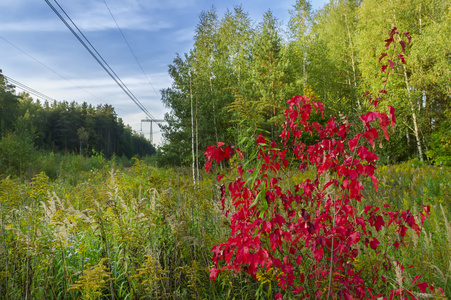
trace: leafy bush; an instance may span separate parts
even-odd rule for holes
[[[17,132],[8,133],[3,136],[0,141],[0,173],[7,175],[21,176],[30,166],[36,153],[33,143],[32,136],[27,132]]]
[[[439,129],[431,135],[431,140],[430,145],[431,149],[427,153],[428,156],[433,159],[434,163],[440,165],[451,166],[451,121],[447,120],[448,121],[443,121],[440,125]]]

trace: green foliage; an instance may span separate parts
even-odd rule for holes
[[[77,290],[81,291],[81,299],[100,299],[102,295],[102,291],[106,288],[108,281],[112,280],[111,277],[111,271],[110,273],[104,263],[108,260],[104,258],[96,265],[91,267],[91,265],[87,264],[83,273],[84,274],[80,276],[80,280],[76,281],[75,283],[70,285],[69,290]]]
[[[32,137],[27,131],[17,131],[10,133],[6,133],[0,140],[0,170],[2,170],[3,175],[12,174],[10,175],[21,176],[26,170],[30,168],[36,153],[33,143]]]
[[[19,109],[19,104],[18,97],[14,94],[14,90],[13,86],[9,85],[6,80],[2,73],[2,71],[0,68],[0,137],[7,132],[14,130],[14,120],[18,117]]]
[[[447,120],[441,123],[438,130],[431,135],[431,140],[429,145],[430,149],[427,153],[428,157],[432,159],[435,164],[440,165],[451,166],[451,121]]]

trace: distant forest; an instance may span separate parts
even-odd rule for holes
[[[136,133],[118,117],[113,107],[107,104],[94,106],[85,102],[81,104],[74,102],[46,102],[35,101],[26,93],[16,93],[13,85],[10,85],[0,71],[0,165],[9,151],[16,151],[18,156],[20,151],[30,146],[55,152],[65,152],[89,155],[100,153],[109,159],[113,155],[130,158],[136,155],[143,156],[155,154],[155,149],[145,137]]]
[[[198,168],[204,160],[203,152],[206,147],[220,141],[244,149],[260,133],[275,140],[280,133],[287,101],[294,95],[306,95],[326,104],[325,121],[332,117],[359,124],[358,116],[372,108],[362,96],[368,91],[375,95],[382,89],[385,76],[378,61],[382,53],[386,52],[384,40],[392,27],[397,27],[400,33],[410,32],[411,44],[405,51],[406,65],[401,64],[398,58],[394,59],[394,68],[387,86],[388,95],[380,107],[388,105],[395,106],[397,119],[396,132],[378,153],[385,164],[413,159],[440,164],[451,164],[451,19],[450,0],[332,1],[319,11],[313,11],[308,0],[293,1],[290,19],[283,25],[269,10],[264,14],[261,22],[257,23],[239,6],[219,17],[215,8],[201,12],[195,32],[193,47],[188,53],[176,56],[168,69],[173,81],[173,86],[162,91],[162,101],[171,110],[165,117],[167,125],[161,126],[166,143],[158,151],[159,162],[171,165],[189,165],[194,161]]]

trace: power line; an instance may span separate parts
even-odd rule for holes
[[[155,119],[150,113],[142,104],[137,98],[122,81],[119,77],[90,42],[87,38],[65,11],[57,1],[58,0],[54,0],[54,1],[65,15],[67,17],[84,39],[91,47],[102,61],[101,63],[94,54],[79,37],[71,28],[66,21],[62,19],[65,24],[71,30],[90,53],[112,78],[141,110],[151,119]],[[61,15],[58,13],[57,15],[61,18]],[[49,4],[48,0],[45,1]]]
[[[131,93],[128,89],[123,83],[118,76],[106,62],[103,58],[89,41],[86,37],[76,25],[65,11],[59,4],[56,0],[54,0],[55,2],[74,26],[87,42],[96,53],[99,56],[97,57],[94,53],[70,25],[52,4],[47,0],[45,0],[46,2],[62,21],[66,26],[74,35],[79,41],[88,51],[93,57],[110,76],[121,88],[137,105],[145,113],[145,109],[142,105]]]
[[[159,96],[159,95],[153,86],[149,78],[145,72],[137,57],[131,47],[123,32],[119,26],[113,14],[105,0],[103,0],[104,3],[109,12],[117,27],[121,34],[129,49],[140,68],[150,85],[157,96]]]
[[[92,96],[97,99],[103,102],[107,102],[93,94],[87,90],[77,85],[71,81],[67,78],[57,72],[53,69],[43,63],[28,53],[9,41],[4,38],[5,37],[0,36],[0,40],[1,39],[27,56],[41,65],[55,74],[59,76],[73,85],[79,89],[84,91]]]
[[[146,114],[149,119],[155,119],[145,107],[141,103],[136,97],[128,88],[95,48],[81,31],[57,1],[55,0],[54,1],[58,6],[64,14],[85,40],[83,40],[80,36],[71,26],[66,20],[59,12],[49,1],[50,0],[45,0],[49,6],[61,20],[72,33],[91,55],[124,92],[142,111]],[[84,42],[86,41],[89,45],[89,46]]]
[[[4,75],[0,75],[0,77],[4,77],[9,83],[11,83],[17,87],[27,92],[43,99],[44,100],[52,101],[56,101],[56,99],[50,97],[38,91],[31,88],[26,85],[19,82],[15,80],[10,77]]]

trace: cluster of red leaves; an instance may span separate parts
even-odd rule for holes
[[[379,296],[363,278],[355,263],[361,249],[383,256],[382,247],[399,248],[409,228],[420,234],[420,228],[410,211],[388,211],[388,204],[383,208],[366,206],[363,212],[358,212],[356,207],[362,202],[363,180],[369,177],[377,190],[377,180],[374,174],[377,155],[365,145],[374,146],[381,130],[388,141],[389,135],[389,125],[394,131],[395,121],[394,107],[388,107],[389,114],[375,110],[359,117],[365,126],[363,132],[349,138],[350,124],[339,125],[333,117],[324,125],[309,121],[312,111],[323,113],[325,105],[297,95],[289,100],[281,137],[282,150],[277,149],[277,143],[260,136],[256,139],[258,150],[256,166],[245,171],[241,165],[237,169],[240,176],[228,184],[228,193],[225,186],[221,186],[221,199],[224,210],[226,197],[230,197],[234,209],[231,215],[231,234],[227,241],[212,248],[215,267],[210,270],[210,278],[215,279],[221,271],[247,272],[257,279],[257,272],[267,272],[271,271],[282,290],[290,295],[305,299],[329,297],[333,299],[375,299]],[[300,172],[310,167],[317,171],[317,177],[299,183],[291,190],[282,186],[281,170],[295,162]],[[243,159],[239,150],[220,143],[216,146],[210,146],[205,152],[207,159],[206,168],[209,172],[213,160],[218,162],[229,159],[235,152]],[[383,228],[395,225],[397,237],[387,245],[381,245],[375,234]],[[391,292],[390,299],[397,294],[404,299],[415,299],[411,292],[400,285]],[[391,266],[391,262],[382,266],[373,266],[373,283],[387,280],[378,273],[383,268],[387,271]],[[320,135],[317,143],[307,146],[301,140],[302,134],[316,134]],[[416,283],[419,277],[412,281],[423,293],[429,285],[424,282]],[[421,224],[428,217],[429,207],[424,207],[420,215]],[[282,294],[278,293],[275,298],[282,299]],[[376,120],[379,128],[374,127]]]

